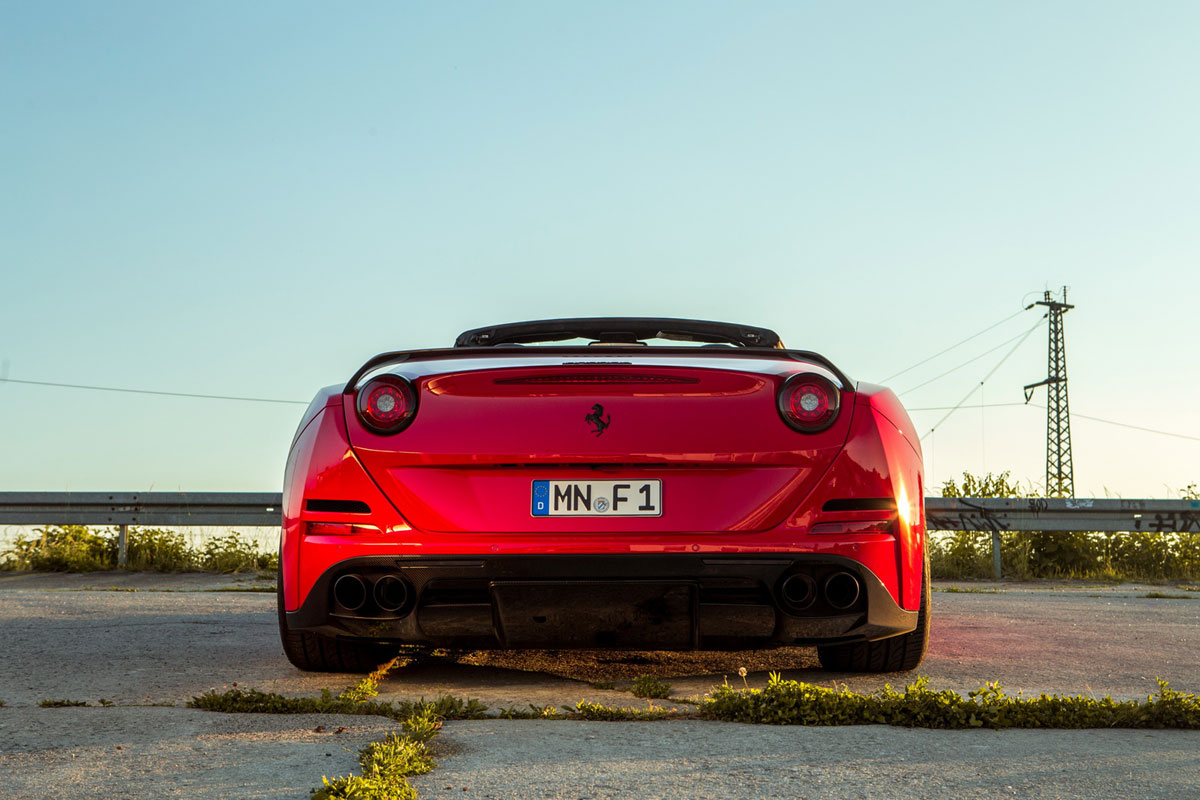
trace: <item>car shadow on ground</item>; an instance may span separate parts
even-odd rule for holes
[[[380,685],[381,694],[399,696],[442,693],[478,697],[492,703],[574,703],[582,695],[613,701],[618,694],[629,699],[627,690],[635,679],[647,675],[670,683],[672,697],[700,696],[724,681],[743,686],[739,669],[746,669],[746,685],[762,687],[772,671],[783,673],[787,678],[811,682],[828,683],[833,674],[818,669],[814,648],[792,648],[731,652],[700,651],[514,650],[457,652],[437,651],[412,655],[391,671]]]

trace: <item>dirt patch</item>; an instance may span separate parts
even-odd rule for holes
[[[559,650],[481,651],[465,654],[453,659],[456,663],[538,673],[591,683],[605,681],[630,681],[643,674],[662,678],[710,675],[735,675],[741,667],[753,672],[812,669],[817,667],[815,648],[788,648],[732,652],[707,651],[677,652],[670,651],[626,652],[595,650],[565,651]]]

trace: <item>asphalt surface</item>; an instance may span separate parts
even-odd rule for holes
[[[367,718],[218,714],[182,708],[187,699],[204,691],[239,685],[300,696],[352,685],[359,676],[300,673],[285,662],[277,640],[273,594],[208,590],[252,587],[255,581],[238,577],[106,573],[86,575],[12,575],[0,577],[0,701],[0,797],[103,797],[303,798],[327,776],[355,770],[357,749],[395,727],[389,720]],[[881,727],[804,729],[677,720],[660,723],[604,723],[491,721],[450,723],[437,741],[440,768],[414,781],[423,796],[544,798],[623,797],[925,797],[946,791],[962,797],[1200,797],[1200,731],[912,731]],[[919,670],[935,687],[966,691],[997,679],[1012,693],[1047,692],[1145,698],[1159,676],[1183,691],[1200,692],[1200,593],[1173,587],[960,583],[938,583],[930,655]],[[744,665],[750,686],[762,686],[770,669],[801,681],[845,684],[862,691],[909,682],[911,675],[858,676],[820,672],[808,648],[747,653],[480,653],[418,662],[393,672],[381,685],[381,699],[431,697],[446,693],[479,698],[493,708],[562,705],[585,699],[616,705],[643,705],[624,690],[636,675],[655,674],[672,684],[672,699],[700,695]],[[89,708],[39,708],[44,699],[88,701]],[[1152,592],[1177,596],[1163,599],[1141,597]]]
[[[946,798],[1172,798],[1194,800],[1200,790],[1200,731],[938,731],[869,726],[830,728],[750,725],[683,720],[615,725],[599,722],[490,721],[450,723],[441,740],[454,743],[436,771],[411,780],[421,798],[527,798],[571,800],[718,798],[725,800],[868,798],[875,800]]]

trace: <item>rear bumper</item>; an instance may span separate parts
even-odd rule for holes
[[[344,560],[322,573],[298,610],[286,613],[288,628],[337,636],[455,648],[743,649],[778,645],[823,644],[882,639],[914,630],[918,612],[901,609],[878,577],[856,560],[827,554],[747,555],[654,554],[626,555],[369,556]]]

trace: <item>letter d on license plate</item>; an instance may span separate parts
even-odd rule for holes
[[[533,516],[594,516],[599,517],[662,516],[661,480],[534,480],[532,484],[532,501],[531,510]]]

